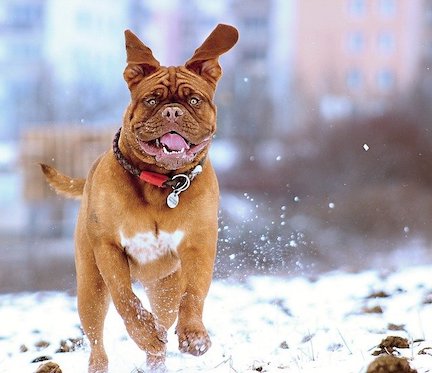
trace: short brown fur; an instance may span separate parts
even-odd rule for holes
[[[164,371],[166,331],[177,320],[176,330],[180,351],[198,355],[205,353],[212,344],[202,321],[203,306],[211,281],[217,241],[217,220],[219,193],[217,179],[207,155],[209,142],[216,129],[216,110],[213,100],[217,82],[221,75],[218,57],[230,49],[237,41],[238,35],[236,28],[225,25],[219,25],[184,66],[166,68],[160,65],[151,52],[131,31],[125,31],[128,66],[123,74],[131,93],[131,101],[125,113],[118,147],[127,160],[136,168],[170,176],[189,171],[201,162],[204,171],[191,182],[190,188],[181,194],[179,206],[171,210],[165,202],[170,188],[160,188],[144,182],[124,169],[117,160],[112,150],[107,151],[93,165],[86,179],[73,179],[61,174],[52,167],[41,165],[48,182],[58,193],[74,198],[82,198],[75,235],[78,305],[82,325],[90,343],[91,351],[89,365],[89,373],[103,373],[108,371],[108,360],[103,343],[103,326],[110,298],[124,321],[128,333],[138,346],[146,352],[149,370]],[[143,263],[136,260],[122,243],[122,236],[133,237],[141,232],[157,237],[163,232],[171,232],[181,231],[183,235],[178,247],[153,260]],[[193,144],[208,144],[190,159],[158,159],[142,151],[139,142],[148,142],[170,131],[176,131]],[[131,278],[138,280],[145,286],[151,305],[152,313],[146,310],[132,290]],[[166,109],[181,110],[181,120],[166,119]],[[191,97],[199,97],[198,105],[192,105]]]

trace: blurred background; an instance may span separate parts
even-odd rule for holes
[[[336,269],[357,271],[372,267],[384,271],[411,264],[431,263],[432,211],[432,0],[208,0],[91,0],[1,0],[0,13],[0,292],[45,289],[74,290],[73,232],[78,203],[57,197],[44,183],[37,163],[46,162],[73,176],[84,176],[97,155],[109,148],[129,98],[122,74],[125,66],[124,29],[131,28],[166,66],[183,64],[218,23],[233,24],[240,30],[240,40],[234,50],[220,58],[224,73],[217,95],[219,128],[210,153],[221,183],[220,237],[216,276],[241,279],[250,274],[309,275]]]

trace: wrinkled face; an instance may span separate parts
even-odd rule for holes
[[[217,83],[222,74],[218,61],[219,56],[231,49],[238,40],[238,32],[233,26],[219,24],[183,66],[175,67],[163,67],[154,57],[151,50],[129,30],[125,31],[127,62],[124,77],[131,93],[131,102],[125,114],[122,134],[137,158],[144,162],[169,170],[176,170],[186,167],[193,162],[197,163],[206,155],[212,136],[216,129],[216,108],[213,102],[213,98]]]
[[[141,79],[133,79],[134,71],[130,70],[129,88],[131,92],[131,102],[126,113],[124,126],[127,127],[128,141],[137,156],[147,163],[156,165],[168,170],[177,170],[203,158],[208,151],[209,145],[216,128],[216,108],[213,102],[214,88],[203,78],[187,68],[182,67],[159,67],[155,72]]]

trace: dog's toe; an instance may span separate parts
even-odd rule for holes
[[[157,356],[149,354],[147,356],[147,368],[148,372],[155,373],[166,373],[167,369],[165,365],[165,357]]]
[[[211,346],[211,342],[210,338],[205,330],[199,331],[186,331],[179,335],[179,350],[184,353],[189,353],[195,356],[199,356],[205,354]]]

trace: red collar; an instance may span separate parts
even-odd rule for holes
[[[163,188],[167,187],[166,182],[171,178],[166,175],[148,171],[141,171],[138,177],[142,180],[148,183],[158,187]]]

